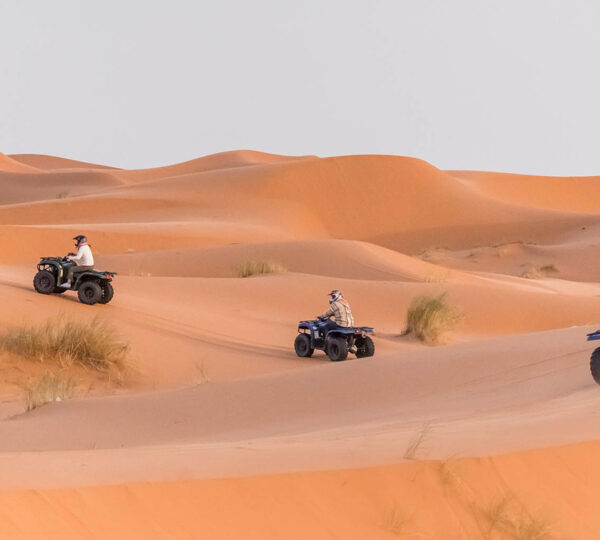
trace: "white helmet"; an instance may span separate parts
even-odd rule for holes
[[[332,290],[329,294],[331,297],[330,303],[331,302],[339,301],[340,300],[342,296],[342,292],[339,290]]]

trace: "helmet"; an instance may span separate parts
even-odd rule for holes
[[[331,297],[331,301],[329,302],[334,302],[340,300],[342,296],[342,292],[339,290],[332,290],[329,294]]]
[[[84,235],[79,235],[75,237],[72,239],[76,241],[76,247],[80,247],[82,244],[86,244],[87,242],[87,237]]]

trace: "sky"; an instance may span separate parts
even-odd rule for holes
[[[87,0],[1,0],[0,15],[0,152],[50,154],[126,168],[139,168],[170,164],[225,150],[248,149],[295,155],[395,154],[418,157],[444,169],[471,169],[557,175],[600,175],[600,72],[598,68],[600,3],[589,0],[251,0],[187,1]]]

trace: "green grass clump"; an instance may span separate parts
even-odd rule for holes
[[[244,278],[259,275],[278,273],[283,273],[287,270],[283,265],[271,260],[260,260],[251,259],[240,262],[236,268],[236,273],[237,277]]]
[[[30,411],[47,403],[54,402],[58,399],[62,401],[70,398],[74,395],[77,386],[73,378],[67,375],[58,372],[56,373],[47,373],[36,379],[27,383],[24,389],[24,398],[26,411]]]
[[[84,367],[121,380],[127,372],[133,370],[133,364],[130,358],[130,346],[122,342],[115,329],[105,321],[95,318],[90,321],[75,321],[58,318],[49,320],[45,323],[38,326],[30,325],[16,326],[8,329],[0,335],[0,347],[7,351],[29,359],[41,362],[54,362],[64,368],[77,363]]]
[[[451,305],[445,293],[435,297],[423,296],[416,297],[409,307],[407,317],[407,328],[405,333],[413,335],[422,341],[429,344],[436,344],[440,343],[448,332],[454,330],[462,320],[462,316],[455,307]]]

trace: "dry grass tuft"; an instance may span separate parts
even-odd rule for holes
[[[508,496],[503,496],[494,500],[487,506],[482,511],[487,526],[486,537],[490,537],[494,531],[501,529],[506,529],[511,524],[510,511],[512,501],[512,497]]]
[[[526,509],[523,504],[510,495],[506,495],[495,500],[483,510],[483,516],[486,522],[486,527],[485,538],[490,539],[499,535],[504,538],[511,538],[515,540],[552,540],[556,538],[548,521],[542,517],[533,514]]]
[[[407,328],[404,334],[411,334],[427,344],[436,344],[440,343],[448,332],[453,330],[459,325],[463,318],[456,308],[450,304],[445,294],[436,297],[422,296],[415,298],[409,307],[407,317]]]
[[[521,277],[528,279],[541,279],[545,277],[551,273],[557,273],[558,270],[554,264],[548,264],[538,267],[529,266],[521,273]]]
[[[30,411],[47,403],[69,399],[74,395],[77,385],[73,378],[63,373],[58,372],[56,373],[47,373],[38,378],[28,382],[24,388],[24,398],[26,411]]]
[[[286,268],[281,264],[271,260],[261,260],[249,259],[242,262],[236,266],[236,273],[237,277],[244,278],[252,276],[286,272]]]
[[[98,318],[86,321],[63,320],[59,318],[49,320],[40,326],[26,325],[9,328],[0,336],[0,347],[17,355],[43,363],[52,362],[64,368],[76,364],[100,373],[119,382],[123,382],[124,378],[135,371],[133,362],[130,357],[130,346],[122,342],[116,331],[112,326]]]
[[[450,458],[439,462],[437,469],[438,478],[445,491],[457,490],[458,488],[463,486],[463,482],[459,473],[459,463],[454,459]]]
[[[385,530],[397,536],[403,535],[406,527],[413,520],[413,513],[401,508],[396,503],[385,513],[382,526]]]

